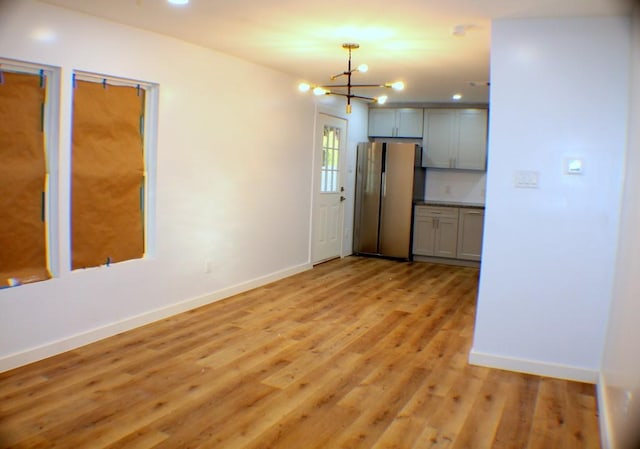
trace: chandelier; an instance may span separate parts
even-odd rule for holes
[[[392,88],[396,90],[403,90],[405,86],[402,81],[390,82],[382,84],[351,84],[352,74],[356,72],[366,72],[368,68],[367,64],[362,64],[352,70],[352,63],[351,58],[352,50],[359,49],[359,44],[355,43],[345,43],[341,46],[349,52],[347,70],[330,77],[332,81],[340,77],[346,76],[347,80],[346,84],[326,85],[311,85],[304,82],[299,85],[299,90],[303,92],[312,91],[316,96],[327,95],[335,95],[345,97],[347,102],[346,107],[346,114],[351,113],[351,100],[352,98],[370,101],[380,104],[384,104],[388,97],[385,95],[374,97],[363,96],[353,93],[353,88]]]

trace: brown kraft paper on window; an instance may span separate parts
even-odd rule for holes
[[[72,168],[71,240],[73,269],[98,266],[142,257],[144,252],[143,215],[141,208],[141,190],[144,173],[143,142],[140,130],[140,120],[144,110],[144,90],[133,87],[105,85],[86,81],[76,81],[73,103]]]
[[[13,278],[22,283],[48,279],[50,275],[47,266],[46,230],[43,218],[43,194],[45,187],[46,169],[42,110],[45,99],[45,89],[41,85],[41,76],[32,74],[2,72],[0,87],[0,287],[10,285],[8,278]]]

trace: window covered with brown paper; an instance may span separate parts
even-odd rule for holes
[[[143,213],[144,185],[144,166],[142,124],[144,112],[144,90],[136,87],[120,86],[78,80],[74,84],[73,109],[71,204],[71,237],[72,269],[98,266],[142,257],[144,253],[144,217]]]
[[[1,72],[0,78],[0,287],[48,279],[50,275],[47,266],[46,230],[44,219],[44,206],[43,202],[46,178],[46,165],[43,127],[42,123],[45,98],[44,79],[39,75],[21,73]]]

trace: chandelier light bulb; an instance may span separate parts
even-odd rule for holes
[[[319,96],[327,94],[328,92],[327,90],[321,87],[317,87],[313,89],[313,91],[314,95]]]
[[[330,77],[331,81],[342,79],[344,83],[311,85],[305,82],[300,83],[298,86],[299,92],[307,92],[311,91],[317,96],[331,95],[344,97],[346,100],[346,113],[349,114],[352,110],[352,100],[361,100],[373,102],[381,105],[386,103],[388,98],[386,94],[378,97],[368,96],[362,95],[353,91],[366,88],[392,88],[396,90],[402,90],[406,87],[402,81],[379,83],[370,83],[362,84],[352,83],[352,76],[358,73],[363,73],[368,71],[368,64],[360,64],[354,69],[352,63],[352,51],[359,48],[359,44],[355,43],[346,43],[341,46],[348,51],[347,69]]]

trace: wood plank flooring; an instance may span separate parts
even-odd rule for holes
[[[351,257],[326,263],[307,272],[0,375],[0,448],[140,448],[311,449],[315,448],[436,449],[567,449],[600,448],[594,386],[471,366],[467,362],[473,331],[478,269],[420,263],[405,263],[376,259]]]

